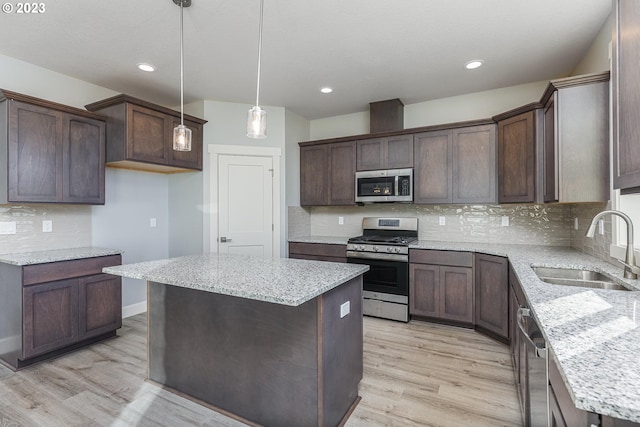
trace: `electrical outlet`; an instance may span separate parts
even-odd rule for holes
[[[446,217],[444,216],[440,216],[439,219],[439,225],[442,226],[446,225]]]
[[[501,219],[501,226],[505,227],[509,226],[510,222],[510,220],[508,216],[502,216]]]
[[[350,313],[350,301],[348,301],[340,305],[340,318],[344,318],[346,316]]]
[[[604,222],[603,220],[599,220],[598,223],[598,232],[600,235],[604,235]]]
[[[42,223],[42,232],[48,233],[52,232],[52,220],[43,220]]]
[[[579,230],[579,222],[578,217],[575,217],[574,220],[574,228],[575,230]]]
[[[12,221],[8,222],[0,222],[0,235],[3,235],[16,234],[16,222]]]
[[[150,227],[153,228],[157,227],[157,219],[155,218],[150,218]]]
[[[338,224],[340,225],[344,225],[344,217],[340,216],[338,218]]]

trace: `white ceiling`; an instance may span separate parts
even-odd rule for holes
[[[610,12],[611,0],[265,0],[260,105],[284,106],[308,120],[368,110],[368,103],[398,97],[406,104],[564,76],[571,72],[586,52]],[[0,53],[126,94],[169,106],[179,105],[179,7],[170,0],[44,0],[45,13],[38,15],[0,14]],[[259,0],[192,0],[192,6],[184,10],[185,37],[185,103],[205,99],[253,104],[255,100]],[[486,62],[482,68],[472,71],[463,69],[464,62],[478,57]],[[157,71],[150,74],[137,70],[136,63],[147,62],[157,65]],[[320,86],[332,86],[335,92],[327,96],[319,92]]]

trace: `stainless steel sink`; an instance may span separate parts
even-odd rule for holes
[[[531,267],[542,281],[551,284],[570,286],[575,286],[589,288],[630,291],[630,289],[618,283],[616,283],[609,277],[599,272],[590,270],[569,269],[541,267]]]

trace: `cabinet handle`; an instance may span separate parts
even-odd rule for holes
[[[225,237],[220,237],[218,241],[222,243],[229,242],[233,239]]]

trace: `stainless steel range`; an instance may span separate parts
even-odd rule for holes
[[[409,244],[418,240],[418,218],[387,218],[365,217],[363,221],[363,235],[349,239],[347,247],[347,254],[348,262],[369,265],[371,269],[363,275],[363,311],[365,315],[407,322],[409,318],[408,306],[409,296]]]

